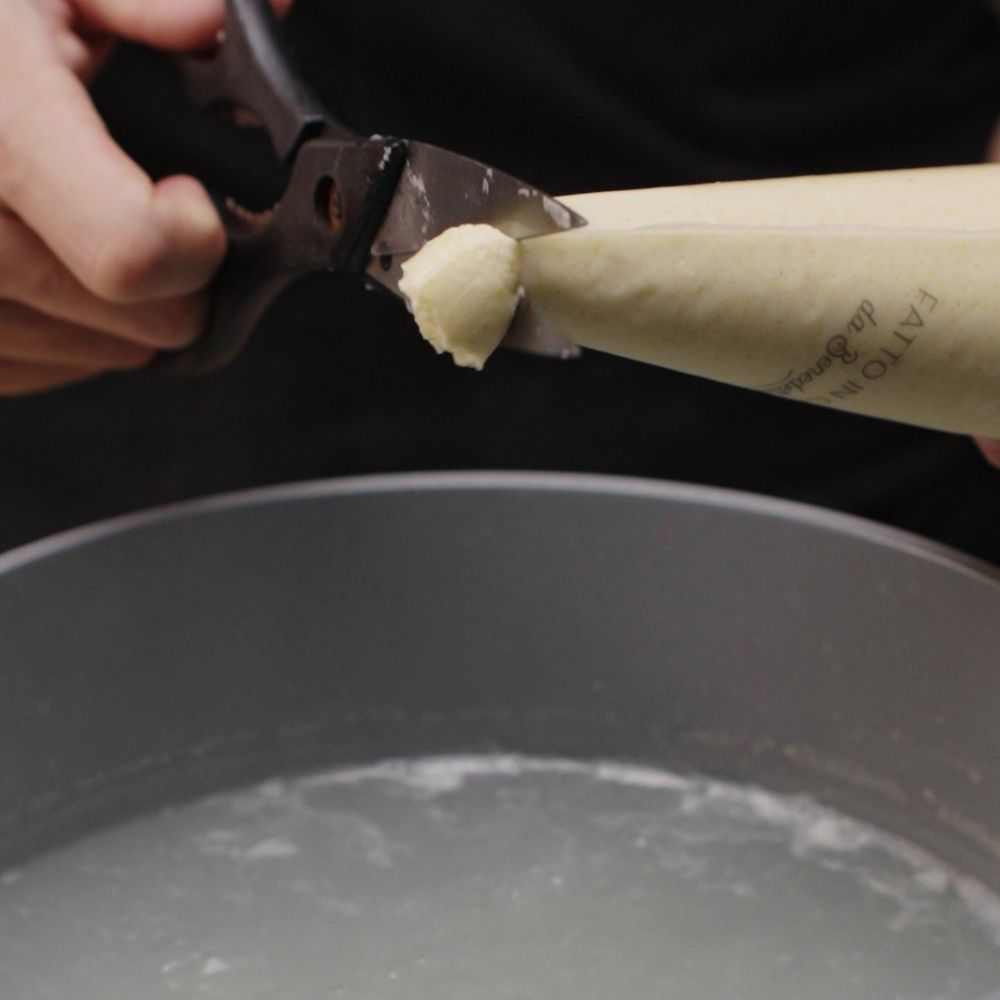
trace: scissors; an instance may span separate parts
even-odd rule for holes
[[[214,282],[212,312],[207,332],[189,348],[159,358],[158,367],[183,376],[208,373],[226,365],[238,354],[273,301],[291,284],[307,274],[322,271],[353,274],[402,298],[398,286],[404,262],[449,227],[465,223],[487,223],[520,240],[583,226],[587,221],[551,196],[493,167],[421,141],[381,136],[363,137],[344,126],[322,105],[292,63],[281,36],[281,28],[267,0],[226,0],[226,22],[217,50],[210,56],[183,56],[177,61],[190,99],[203,108],[223,107],[250,112],[265,130],[289,178],[280,200],[266,212],[250,212],[230,198],[215,198],[228,235],[228,253]],[[543,355],[569,357],[578,352],[575,346],[533,314],[529,303],[522,302],[504,344]]]

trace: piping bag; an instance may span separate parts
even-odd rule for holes
[[[560,200],[588,220],[585,227],[522,241],[520,283],[535,324],[554,330],[577,345],[797,400],[942,430],[1000,437],[1000,165],[982,165],[779,179],[567,196]]]

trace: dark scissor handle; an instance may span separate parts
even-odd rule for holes
[[[353,133],[332,121],[320,102],[291,63],[281,35],[281,26],[267,0],[226,0],[226,23],[220,46],[213,55],[205,56],[181,56],[177,62],[189,99],[202,108],[234,106],[252,111],[265,128],[280,159],[288,164],[303,141],[327,126],[340,127],[345,139],[356,138]]]
[[[229,238],[229,250],[212,287],[213,303],[209,329],[192,347],[159,357],[155,367],[177,374],[203,374],[222,367],[240,351],[266,311],[283,290],[303,275],[322,270],[362,271],[368,261],[370,247],[393,194],[407,156],[405,140],[361,138],[330,115],[289,61],[277,20],[267,0],[226,0],[227,19],[223,40],[214,55],[182,57],[179,63],[191,100],[203,107],[222,106],[247,109],[260,121],[280,158],[290,169],[288,185],[280,201],[267,213],[251,213],[226,200],[216,200]]]

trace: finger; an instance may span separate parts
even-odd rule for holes
[[[34,310],[86,327],[116,335],[137,344],[168,350],[177,349],[191,343],[203,329],[207,310],[207,298],[203,295],[192,295],[147,303],[119,305],[100,298],[85,288],[53,254],[44,243],[19,220],[7,213],[0,212],[0,260],[5,264],[0,270],[0,299],[11,300]]]
[[[145,0],[77,0],[77,6],[89,25],[99,30],[117,34],[132,40],[156,47],[177,50],[195,50],[211,44],[224,23],[225,13],[223,0],[172,0],[168,3]],[[273,0],[273,8],[282,16],[291,6],[292,0]]]
[[[68,367],[98,369],[134,369],[147,364],[155,353],[152,349],[75,324],[54,318],[13,303],[0,302],[0,359]]]
[[[0,63],[0,197],[40,236],[86,287],[102,298],[123,302],[178,296],[206,286],[225,253],[225,234],[217,214],[203,187],[191,178],[174,177],[154,185],[146,174],[118,148],[108,134],[80,81],[55,58],[40,63],[24,59],[18,48]],[[5,26],[0,12],[0,36]]]
[[[83,381],[102,373],[100,371],[66,366],[26,363],[0,360],[0,395],[15,396],[39,392]]]
[[[1000,468],[1000,440],[976,437],[975,442],[988,462],[995,467]]]

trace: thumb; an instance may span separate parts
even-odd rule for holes
[[[190,51],[209,47],[224,24],[225,16],[225,0],[75,0],[75,7],[91,28],[100,32],[119,36],[154,47],[173,50]],[[279,14],[283,14],[291,5],[292,0],[273,0],[272,5]]]

